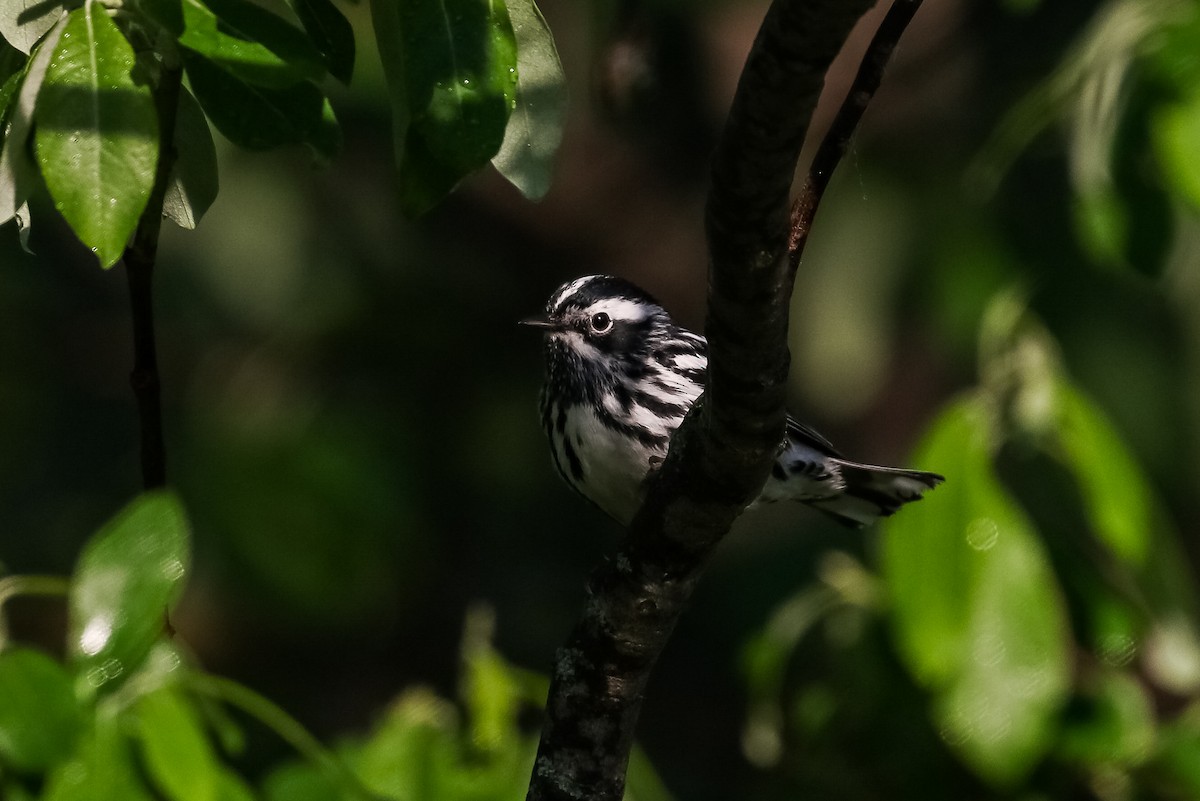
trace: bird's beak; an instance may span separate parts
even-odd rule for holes
[[[559,328],[557,324],[549,320],[542,318],[528,318],[519,321],[519,325],[542,329],[548,331],[553,331]]]

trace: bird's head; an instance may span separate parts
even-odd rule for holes
[[[546,304],[544,316],[523,320],[521,324],[542,330],[547,335],[551,356],[557,351],[568,351],[578,359],[595,364],[609,363],[645,353],[657,337],[666,334],[672,325],[670,318],[654,298],[630,282],[611,276],[593,274],[565,283],[556,290]]]

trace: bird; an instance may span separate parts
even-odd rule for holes
[[[665,458],[671,436],[704,389],[707,365],[707,339],[678,325],[655,298],[628,280],[608,275],[588,275],[561,284],[545,303],[544,315],[519,322],[544,334],[545,377],[539,400],[541,423],[547,435],[554,465],[565,482],[623,526],[628,524],[643,501],[647,478]],[[892,513],[945,480],[938,473],[860,463],[844,458],[824,436],[789,415],[780,449],[762,491],[748,508],[783,500],[801,501],[849,527],[860,528]]]

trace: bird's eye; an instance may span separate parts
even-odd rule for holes
[[[595,313],[591,318],[590,324],[593,331],[597,333],[603,333],[609,330],[612,326],[612,321],[609,315],[603,312]]]

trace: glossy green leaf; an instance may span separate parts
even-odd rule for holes
[[[0,0],[0,35],[13,47],[28,55],[37,43],[59,20],[63,16],[65,3],[54,0]]]
[[[136,59],[133,49],[101,5],[89,3],[71,13],[46,73],[34,114],[37,160],[55,205],[83,243],[96,252],[102,266],[110,267],[119,259],[145,207],[153,186],[158,155],[157,112],[148,86],[136,82],[131,75]]]
[[[81,737],[80,745],[73,757],[55,767],[47,779],[42,801],[153,801],[151,796],[139,779],[130,749],[120,730],[118,719],[111,715],[99,714],[94,717],[93,727]]]
[[[565,78],[551,32],[540,11],[532,0],[507,0],[517,44],[517,76],[516,103],[508,123],[500,150],[492,159],[494,166],[528,198],[538,200],[550,189],[554,157],[561,141],[567,106]]]
[[[289,0],[290,5],[314,44],[323,55],[330,74],[347,85],[352,78],[355,56],[354,31],[349,21],[330,0]]]
[[[70,618],[69,643],[72,660],[86,687],[101,688],[125,677],[139,668],[164,629],[167,612],[181,591],[189,562],[189,533],[182,507],[172,493],[158,491],[141,495],[119,513],[85,544],[75,571],[69,601]]]
[[[1144,565],[1153,535],[1153,519],[1150,488],[1146,478],[1111,422],[1091,400],[1065,381],[1060,381],[1055,394],[1058,407],[1058,436],[1064,460],[1079,484],[1087,516],[1100,539],[1121,559],[1134,566]]]
[[[217,130],[237,145],[252,150],[264,150],[290,144],[306,144],[322,159],[332,159],[340,145],[340,132],[326,99],[313,83],[303,82],[279,89],[251,84],[197,53],[183,50],[184,62],[191,88],[204,111]]]
[[[31,56],[14,99],[10,103],[8,118],[9,127],[0,150],[0,224],[13,219],[25,203],[32,186],[37,182],[36,169],[29,158],[26,146],[32,126],[34,112],[47,69],[68,20],[64,17],[47,35]]]
[[[175,801],[216,801],[219,783],[218,761],[197,714],[185,696],[176,687],[164,687],[141,698],[136,707],[138,734],[145,763],[152,782],[166,797]]]
[[[1055,720],[1069,684],[1069,642],[1063,603],[1053,574],[1030,522],[996,479],[991,466],[989,446],[990,419],[985,404],[975,397],[954,402],[934,423],[915,461],[942,470],[949,479],[939,491],[888,523],[882,564],[893,608],[892,620],[901,654],[915,678],[934,693],[934,713],[944,738],[980,776],[999,785],[1010,785],[1033,769],[1051,743]]]
[[[372,0],[372,13],[377,41],[392,102],[394,134],[402,207],[408,215],[419,215],[432,207],[463,177],[487,163],[499,150],[515,96],[517,68],[516,44],[507,9],[501,1],[483,3],[472,0]]]
[[[20,771],[36,772],[45,770],[70,755],[74,747],[80,724],[80,714],[70,677],[60,664],[44,654],[30,649],[17,648],[0,653],[0,761]]]
[[[215,200],[218,192],[218,165],[215,147],[206,117],[193,95],[185,89],[181,89],[174,139],[176,156],[171,183],[164,197],[163,214],[184,229],[194,229],[204,214]]]
[[[301,31],[276,15],[246,0],[183,0],[184,31],[179,40],[181,45],[203,55],[247,83],[277,89],[285,88],[302,81],[322,79],[326,72],[322,55]]]

